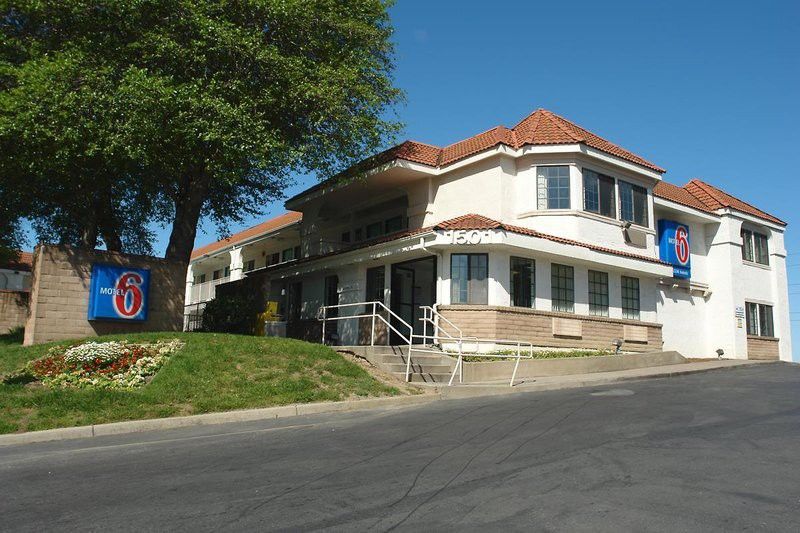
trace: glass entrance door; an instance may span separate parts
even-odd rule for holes
[[[412,326],[415,334],[422,335],[424,326],[420,319],[423,315],[420,306],[430,306],[435,303],[436,273],[436,257],[431,257],[424,258],[392,265],[391,302],[391,310]],[[392,325],[405,334],[408,329],[397,321]],[[392,344],[401,344],[402,340],[393,332],[392,339]],[[421,338],[413,342],[422,342]]]

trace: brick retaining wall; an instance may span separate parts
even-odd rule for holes
[[[779,360],[779,339],[770,337],[748,336],[747,341],[747,345],[748,359],[755,360]]]
[[[0,334],[4,334],[19,327],[24,326],[27,318],[29,295],[29,291],[18,291],[0,290]]]
[[[154,257],[123,254],[98,250],[84,250],[61,245],[39,245],[34,253],[32,284],[30,295],[30,311],[25,328],[25,345],[58,340],[105,334],[148,331],[181,331],[183,327],[183,314],[186,268],[185,264]],[[89,321],[87,317],[92,263],[102,263],[150,269],[150,290],[147,320],[143,322],[109,321]]]
[[[488,339],[520,340],[532,343],[537,346],[565,348],[612,349],[612,340],[624,339],[623,351],[638,352],[658,351],[662,349],[662,324],[629,320],[551,312],[515,307],[463,305],[439,306],[441,314],[462,330],[464,335]],[[554,334],[556,330],[565,334]]]

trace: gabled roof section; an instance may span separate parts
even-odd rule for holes
[[[481,215],[469,214],[442,222],[434,226],[434,229],[447,230],[500,230],[547,240],[563,244],[585,248],[595,251],[629,258],[659,264],[668,264],[657,258],[631,253],[574,240],[543,233],[527,228],[503,223]]]
[[[733,196],[713,186],[698,179],[693,179],[683,187],[710,209],[717,210],[727,208],[733,209],[780,225],[787,226],[786,222],[757,208],[756,207]]]
[[[664,174],[664,169],[645,159],[631,152],[616,145],[562,117],[544,109],[538,109],[519,123],[513,129],[516,135],[518,147],[528,144],[535,145],[570,144],[580,143]]]
[[[251,238],[266,234],[283,228],[302,221],[302,213],[290,211],[234,234],[229,237],[201,247],[197,248],[192,251],[191,258],[193,260],[199,257],[225,248],[247,240]]]
[[[583,144],[663,174],[665,170],[641,157],[610,142],[562,117],[543,109],[538,109],[511,128],[497,126],[489,130],[440,149],[436,166],[446,166],[469,156],[502,144],[517,149],[527,145]],[[433,153],[427,153],[427,161],[433,161]],[[428,149],[437,147],[425,145]],[[419,144],[408,141],[400,147],[408,143]]]
[[[779,225],[787,226],[786,222],[755,207],[699,179],[693,179],[688,183],[681,187],[662,181],[655,186],[653,192],[655,196],[661,198],[708,213],[718,215],[719,210],[727,208],[733,209]]]

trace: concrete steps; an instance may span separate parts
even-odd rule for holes
[[[336,350],[352,353],[364,357],[377,367],[396,376],[400,379],[405,379],[408,357],[408,346],[356,346],[354,347],[340,347]],[[417,353],[412,348],[411,361],[411,381],[421,383],[447,383],[455,366],[456,360],[444,354],[427,352]],[[435,350],[435,348],[426,347],[425,350]]]

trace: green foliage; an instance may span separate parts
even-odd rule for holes
[[[392,85],[393,45],[385,0],[253,0],[234,2],[227,0],[0,0],[0,175],[7,185],[25,188],[17,212],[35,217],[38,234],[52,240],[90,243],[98,235],[108,245],[118,239],[126,250],[146,250],[152,240],[145,223],[153,219],[173,227],[167,256],[188,261],[199,216],[207,216],[223,230],[229,222],[258,212],[264,204],[281,196],[293,172],[317,172],[322,178],[332,175],[385,145],[400,128],[390,111],[403,95]]]
[[[381,384],[355,363],[351,363],[328,347],[295,340],[221,334],[165,332],[106,336],[94,340],[106,341],[113,339],[138,343],[178,338],[185,343],[185,347],[171,357],[152,380],[141,388],[129,390],[105,389],[52,389],[38,385],[0,384],[0,433],[35,430],[110,422],[321,401],[336,401],[358,396],[382,396],[398,394],[399,390]],[[0,344],[0,373],[16,371],[30,361],[43,356],[53,347],[79,344],[86,339],[24,347]]]
[[[252,335],[255,330],[257,315],[264,311],[262,302],[253,294],[221,294],[207,303],[202,316],[202,330],[208,332],[228,333]]]

